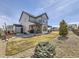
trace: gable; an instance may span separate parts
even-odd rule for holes
[[[38,16],[34,16],[28,13],[23,11],[20,17],[19,22],[21,20],[24,15],[24,14],[30,16],[34,19],[37,19],[41,17],[46,20],[47,18],[48,20],[48,17],[46,13],[44,13]]]
[[[24,12],[23,11],[20,17],[19,22],[23,19],[23,21],[26,21],[24,20],[30,16]]]

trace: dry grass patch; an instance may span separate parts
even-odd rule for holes
[[[52,33],[44,35],[36,36],[28,38],[14,38],[13,40],[9,40],[7,44],[6,51],[6,55],[8,56],[13,55],[25,50],[26,50],[31,48],[36,46],[35,45],[39,42],[45,41],[49,41],[58,36],[58,32],[52,32]]]

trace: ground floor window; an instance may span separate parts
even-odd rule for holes
[[[45,26],[43,26],[43,31],[47,31],[47,27]]]

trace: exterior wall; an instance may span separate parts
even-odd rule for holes
[[[14,33],[21,33],[21,28],[23,27],[18,27],[14,26],[13,29]]]
[[[29,25],[34,24],[30,22],[29,21],[29,15],[28,15],[24,13],[23,14],[21,18],[20,23],[23,27],[23,32],[28,33],[29,29]]]
[[[16,33],[15,30],[15,26],[13,26],[13,32]]]
[[[48,25],[48,20],[46,16],[44,14],[42,17],[42,24],[44,24]]]
[[[42,18],[41,17],[37,18],[30,17],[30,22],[42,24]]]
[[[16,31],[17,33],[21,33],[21,28],[23,27],[16,27]]]
[[[32,22],[36,22],[36,19],[30,16],[29,19],[30,17],[29,21]]]
[[[42,24],[42,18],[40,17],[36,19],[36,22],[40,24]]]
[[[46,16],[44,14],[42,17],[42,33],[44,34],[48,33],[48,20]]]
[[[69,30],[75,29],[79,29],[78,28],[77,24],[69,24],[68,27]]]
[[[11,33],[13,30],[13,25],[9,26],[7,26],[7,31],[9,31]]]
[[[42,25],[42,34],[44,34],[48,33],[48,26],[46,25]]]
[[[45,15],[42,16],[37,18],[30,17],[30,21],[36,23],[43,24],[47,24],[48,22],[48,21]]]
[[[55,31],[59,31],[59,27],[53,27],[52,30]]]

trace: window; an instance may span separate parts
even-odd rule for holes
[[[42,24],[42,20],[40,16],[39,18],[36,19],[36,22]]]
[[[47,31],[47,27],[45,25],[43,28],[43,31]]]
[[[47,20],[43,20],[43,24],[47,24]]]
[[[35,22],[35,19],[34,18],[29,16],[29,21],[34,22]]]

